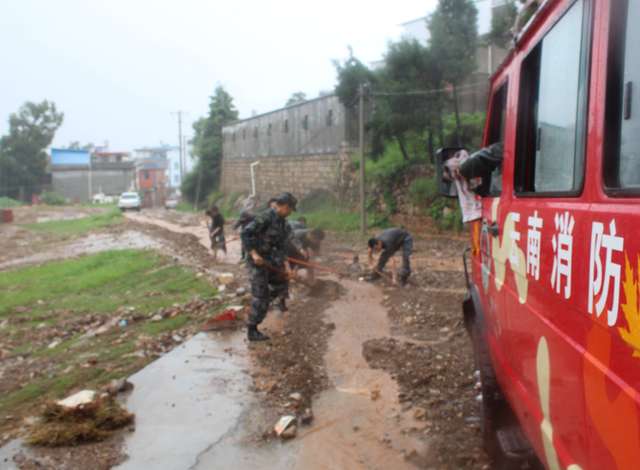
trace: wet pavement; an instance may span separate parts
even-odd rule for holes
[[[278,446],[259,449],[249,443],[251,414],[259,416],[259,404],[249,390],[251,379],[248,375],[247,347],[238,333],[216,335],[201,333],[129,378],[135,388],[125,404],[127,409],[136,414],[136,430],[126,438],[124,451],[129,459],[117,468],[121,470],[148,468],[171,470],[226,468],[276,468],[271,465],[279,461],[277,468],[287,468],[288,452],[278,456]]]

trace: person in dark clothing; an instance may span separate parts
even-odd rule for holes
[[[297,219],[297,220],[288,222],[292,230],[296,230],[305,229],[307,228],[307,222],[306,217],[302,216]]]
[[[225,222],[224,218],[220,213],[218,207],[214,205],[204,213],[212,219],[208,224],[209,234],[214,261],[217,259],[217,251],[220,250],[226,254],[226,243],[224,233],[224,226]]]
[[[409,232],[401,228],[391,228],[385,230],[376,237],[369,239],[368,244],[368,251],[370,266],[374,263],[373,254],[380,253],[378,260],[371,278],[373,280],[378,279],[383,271],[387,263],[398,250],[402,249],[402,266],[399,273],[400,277],[400,284],[404,286],[406,284],[411,273],[410,262],[410,258],[413,248],[413,240]],[[393,273],[393,278],[395,282],[395,262],[392,260],[394,266]]]
[[[296,264],[295,260],[299,260],[305,262],[309,261],[312,253],[317,255],[320,251],[320,247],[325,235],[323,230],[319,229],[299,229],[293,231],[290,237],[288,245],[288,256],[294,270],[296,270],[303,265]],[[306,266],[309,281],[313,283],[314,277],[314,272],[313,268]]]
[[[237,221],[233,224],[233,229],[242,231],[247,225],[255,219],[256,215],[249,210],[245,210],[241,212],[241,213]],[[244,244],[241,239],[241,255],[240,264],[244,261],[246,256],[246,252]],[[275,198],[270,198],[267,203],[263,208],[264,211],[274,206]]]
[[[264,319],[272,301],[278,298],[285,298],[288,294],[288,282],[294,276],[287,260],[287,246],[290,236],[290,230],[285,219],[296,209],[297,199],[289,193],[283,193],[274,199],[273,207],[267,209],[256,216],[244,229],[241,236],[247,255],[247,263],[250,276],[252,297],[251,310],[248,321],[248,341],[261,341],[270,339],[258,330],[258,326]]]

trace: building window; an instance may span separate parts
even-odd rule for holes
[[[304,130],[308,130],[309,126],[309,120],[308,115],[304,115],[302,122],[302,127]]]
[[[236,135],[235,130],[232,134],[232,141],[235,142],[236,140]]]
[[[289,131],[289,123],[288,119],[285,119],[283,126],[283,131],[284,133],[288,133]]]
[[[270,136],[272,135],[272,123],[269,123],[267,129],[267,135]]]
[[[331,109],[327,112],[326,121],[326,125],[327,127],[331,127],[333,124],[334,117],[333,114],[333,110]]]
[[[590,23],[587,19],[590,1],[577,0],[525,59],[522,66],[518,120],[515,185],[516,193],[576,194],[581,191],[584,175],[584,160],[586,129],[587,104],[588,59],[590,36]]]
[[[257,126],[254,127],[253,137],[257,139],[258,137],[259,131]]]
[[[146,169],[143,173],[143,177],[145,180],[149,180],[150,178],[150,172],[147,170]]]
[[[242,139],[245,140],[246,138],[246,128],[243,128],[242,133]]]
[[[640,144],[640,51],[635,47],[640,39],[640,33],[634,22],[640,14],[640,2],[631,0],[620,0],[612,3],[613,12],[610,33],[610,60],[607,84],[607,98],[605,116],[606,143],[604,165],[604,179],[607,189],[618,192],[633,193],[640,193],[640,155],[638,151]]]

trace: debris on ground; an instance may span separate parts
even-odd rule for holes
[[[231,306],[226,308],[223,312],[207,320],[202,326],[202,331],[218,331],[228,329],[236,329],[242,326],[245,322],[247,314],[245,306]]]
[[[126,379],[122,378],[123,379],[115,379],[110,382],[105,388],[105,392],[112,396],[115,396],[121,393],[127,392],[133,389],[133,384]]]
[[[287,415],[281,417],[278,421],[274,427],[274,432],[278,437],[289,438],[295,437],[296,431],[296,417],[292,415]],[[293,432],[285,433],[289,428],[293,428]]]
[[[51,447],[68,446],[101,441],[111,436],[115,431],[131,424],[134,420],[134,415],[125,410],[114,398],[107,394],[99,397],[95,391],[86,390],[77,393],[61,401],[48,403],[44,408],[39,420],[32,425],[28,432],[27,441],[30,445]]]

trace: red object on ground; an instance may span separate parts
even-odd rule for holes
[[[240,323],[242,319],[239,314],[242,312],[232,308],[229,308],[220,314],[208,320],[204,323],[202,327],[202,331],[209,331],[225,329],[230,328],[235,328]]]
[[[9,223],[13,222],[14,218],[13,217],[13,211],[10,209],[3,209],[1,212],[1,219],[3,223]]]

